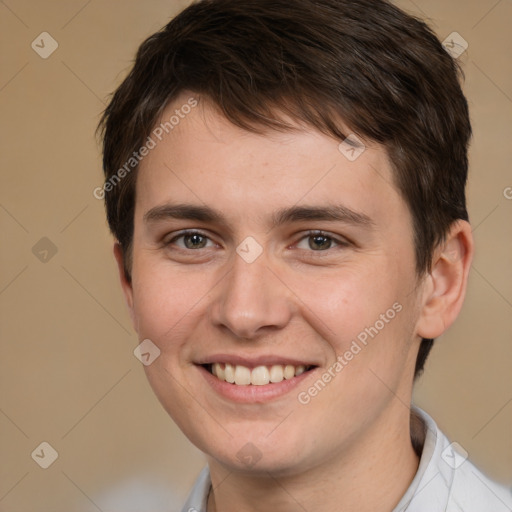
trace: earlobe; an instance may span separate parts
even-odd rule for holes
[[[115,242],[113,250],[115,258],[117,263],[120,281],[121,285],[125,298],[129,311],[130,316],[132,320],[132,323],[136,329],[134,317],[133,300],[133,291],[131,281],[126,274],[125,269],[125,264],[123,252],[122,248],[119,242]]]
[[[436,250],[431,272],[425,280],[421,312],[417,325],[417,335],[423,338],[433,339],[439,336],[450,327],[460,312],[465,296],[469,271],[474,253],[474,244],[470,226],[468,222],[460,220],[453,224],[447,236],[444,244]]]

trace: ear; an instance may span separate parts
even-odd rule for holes
[[[131,281],[127,276],[125,270],[125,265],[123,251],[119,242],[115,242],[113,250],[115,258],[117,263],[120,281],[121,285],[125,298],[129,311],[130,316],[134,327],[136,331],[137,331],[133,306],[133,291]]]
[[[438,337],[450,327],[460,312],[464,299],[466,291],[468,276],[474,252],[474,243],[470,223],[460,220],[453,224],[442,246],[438,247],[435,253],[431,271],[424,281],[421,313],[417,325],[417,333],[421,338],[433,339]]]

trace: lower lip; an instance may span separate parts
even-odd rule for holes
[[[291,379],[285,379],[278,383],[271,383],[264,385],[238,385],[222,381],[212,374],[205,368],[198,365],[197,367],[210,386],[220,395],[232,401],[242,403],[260,403],[267,402],[280,397],[288,393],[298,386],[302,381],[315,371],[315,369],[305,372]]]

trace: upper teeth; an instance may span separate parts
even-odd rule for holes
[[[271,383],[277,383],[283,381],[283,379],[290,379],[303,373],[307,368],[303,365],[295,366],[289,365],[258,366],[252,369],[244,366],[218,363],[213,363],[211,367],[212,374],[221,380],[238,385],[265,385]]]

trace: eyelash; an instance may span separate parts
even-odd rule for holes
[[[319,254],[328,252],[337,247],[346,247],[351,244],[346,240],[340,239],[326,232],[319,230],[312,230],[305,233],[295,244],[296,245],[303,241],[313,237],[323,237],[329,240],[335,244],[334,247],[329,247],[328,249],[315,251],[311,249],[308,250],[304,249],[299,249],[309,252]],[[198,235],[209,240],[211,242],[211,238],[203,232],[195,230],[187,230],[178,234],[168,241],[164,242],[165,247],[173,245],[177,240],[182,239],[188,236]],[[198,251],[199,249],[191,249],[180,247],[177,249],[188,252]],[[199,248],[202,249],[206,249],[209,247]]]

